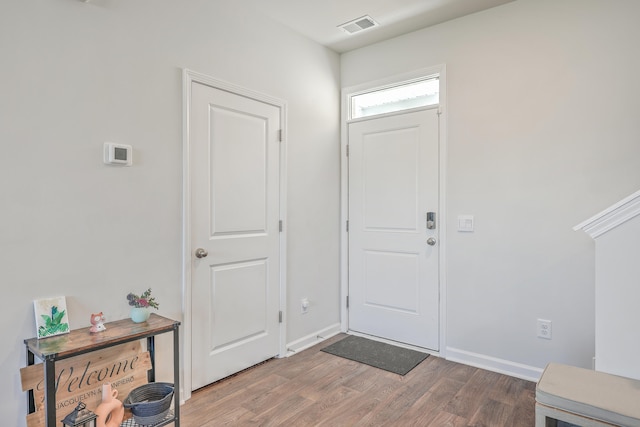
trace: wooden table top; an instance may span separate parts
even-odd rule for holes
[[[30,351],[41,360],[52,359],[62,359],[107,347],[172,331],[179,326],[180,322],[152,313],[146,322],[135,323],[130,319],[126,319],[105,323],[106,330],[95,333],[90,332],[89,327],[73,330],[66,334],[43,338],[31,338],[24,341]]]

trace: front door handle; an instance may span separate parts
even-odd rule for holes
[[[431,246],[434,246],[437,242],[437,240],[433,237],[431,237],[427,239],[427,244]]]
[[[195,256],[198,258],[204,258],[208,256],[208,252],[206,250],[202,248],[198,248],[195,252]]]

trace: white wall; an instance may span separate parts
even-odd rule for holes
[[[6,380],[0,392],[0,416],[3,425],[24,426],[26,395],[20,388],[19,369],[25,365],[24,339],[36,335],[32,299],[65,294],[72,328],[88,326],[89,313],[102,310],[110,321],[128,316],[126,293],[151,287],[160,303],[160,314],[177,319],[181,317],[182,92],[181,69],[188,68],[286,100],[288,104],[288,274],[289,296],[287,341],[292,341],[339,322],[338,300],[339,254],[339,56],[247,10],[234,10],[233,1],[193,0],[182,2],[167,0],[92,0],[89,4],[74,0],[4,0],[0,5],[0,139],[2,159],[0,170],[0,280],[5,294],[1,317],[0,377]],[[102,146],[105,140],[134,145],[134,166],[127,169],[102,165]],[[158,340],[160,366],[167,372],[170,339]],[[298,314],[301,295],[311,299],[313,311],[304,317]]]
[[[640,131],[638,116],[640,109],[640,58],[638,54],[640,2],[633,0],[518,0],[512,3],[344,54],[341,58],[343,88],[434,65],[446,63],[448,100],[447,221],[447,356],[532,377],[550,360],[590,368],[594,351],[594,244],[588,236],[572,231],[572,226],[640,188]],[[475,214],[475,233],[458,233],[455,227],[457,215]],[[553,340],[536,338],[536,318],[553,320]]]

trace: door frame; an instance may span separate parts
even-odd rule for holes
[[[446,205],[446,174],[447,143],[446,75],[446,66],[442,64],[437,66],[420,69],[357,85],[343,88],[341,92],[342,111],[341,116],[341,207],[340,268],[340,292],[341,332],[349,332],[347,300],[349,289],[349,235],[347,231],[347,221],[349,217],[349,191],[348,182],[349,176],[347,151],[348,139],[348,124],[355,121],[368,120],[386,116],[402,114],[405,112],[396,112],[372,117],[353,120],[348,120],[349,98],[353,95],[361,92],[404,82],[427,76],[438,74],[440,81],[440,91],[438,108],[439,112],[439,175],[438,216],[440,232],[438,246],[439,266],[439,352],[430,352],[446,358]],[[407,112],[422,109],[433,109],[433,106],[409,110]]]
[[[282,320],[279,325],[279,352],[278,357],[284,357],[286,353],[286,245],[287,238],[286,203],[287,176],[286,171],[287,105],[286,101],[191,70],[185,68],[182,73],[183,87],[183,162],[182,251],[182,307],[183,317],[181,339],[182,337],[182,363],[181,396],[184,402],[191,397],[192,379],[192,277],[193,255],[191,238],[192,226],[191,193],[191,171],[190,156],[191,138],[190,131],[191,87],[194,82],[226,91],[277,107],[280,111],[280,127],[282,134],[279,146],[279,197],[279,217],[283,225],[279,237],[280,272],[279,279],[279,309],[282,313]]]

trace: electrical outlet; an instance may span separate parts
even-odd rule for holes
[[[551,340],[552,338],[552,324],[551,320],[537,319],[537,335],[538,337]]]
[[[310,303],[309,302],[308,298],[304,298],[302,299],[301,300],[301,312],[302,314],[306,314],[308,312]]]

